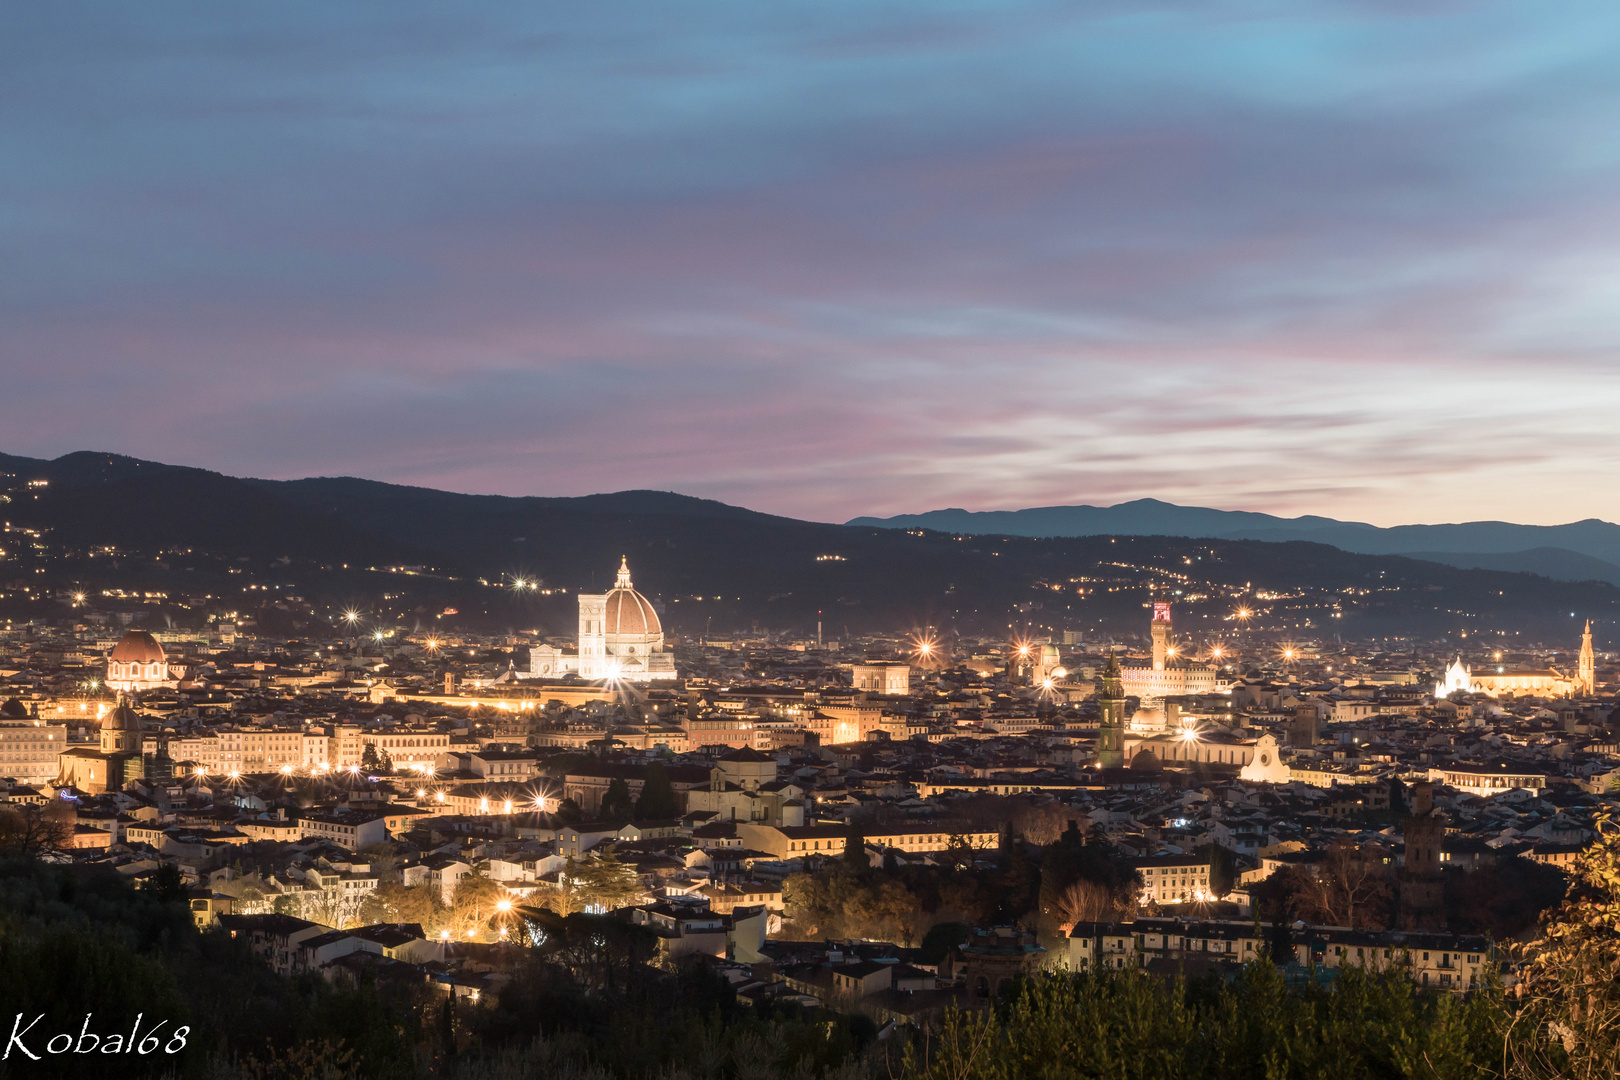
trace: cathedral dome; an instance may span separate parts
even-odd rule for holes
[[[150,633],[140,630],[131,630],[124,635],[114,647],[109,655],[109,660],[120,663],[148,664],[161,663],[165,660],[165,654],[160,644]]]
[[[662,634],[661,624],[657,614],[649,601],[633,589],[626,560],[622,560],[616,586],[605,596],[604,629],[605,635],[640,636],[654,636]]]

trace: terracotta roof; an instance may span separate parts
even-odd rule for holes
[[[131,630],[116,644],[109,655],[109,659],[116,662],[145,664],[163,662],[165,658],[164,651],[156,639],[148,632],[139,630]]]
[[[604,631],[608,635],[628,635],[633,636],[658,635],[662,633],[660,621],[656,612],[648,601],[632,588],[626,587],[620,588],[616,587],[607,594],[605,601]]]

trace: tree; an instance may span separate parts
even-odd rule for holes
[[[603,820],[611,824],[623,824],[631,819],[634,813],[634,806],[628,784],[623,778],[615,777],[610,782],[601,802],[600,813]]]
[[[569,854],[565,861],[565,867],[559,872],[557,892],[554,899],[548,900],[543,906],[548,907],[560,915],[566,916],[582,909],[586,901],[582,895],[578,876],[579,870],[575,857]]]
[[[497,883],[480,870],[475,869],[460,878],[454,891],[451,907],[451,917],[458,932],[464,932],[487,922],[494,914],[496,905],[505,895],[505,890]]]
[[[941,922],[931,927],[923,937],[920,947],[924,962],[938,965],[952,949],[966,943],[971,937],[972,929],[969,925],[959,922]]]
[[[340,882],[337,887],[310,890],[303,894],[303,917],[339,929],[346,929],[362,922],[362,909],[364,898],[348,890],[343,890]]]
[[[1559,907],[1542,917],[1540,940],[1514,950],[1524,963],[1503,1026],[1504,1059],[1512,1076],[1528,1078],[1569,1077],[1586,1080],[1620,1076],[1620,925],[1620,825],[1607,813],[1598,819],[1599,838],[1583,852],[1573,869],[1569,895]]]
[[[188,891],[184,877],[177,864],[165,862],[141,883],[141,888],[161,902],[177,902],[186,900]]]
[[[610,845],[603,845],[591,852],[579,874],[580,891],[588,904],[606,911],[623,906],[641,894],[642,890],[633,869],[618,860]]]
[[[1215,898],[1225,897],[1238,883],[1238,874],[1235,856],[1231,850],[1222,845],[1212,842],[1197,847],[1196,854],[1210,859],[1210,892]]]
[[[846,836],[842,856],[843,862],[853,868],[860,869],[867,869],[870,865],[870,860],[866,850],[866,846],[864,836],[859,826],[855,822],[850,822]]]
[[[1339,842],[1331,846],[1309,882],[1306,913],[1312,921],[1341,926],[1387,928],[1390,922],[1390,905],[1394,895],[1393,881],[1377,849],[1360,848],[1352,844]]]
[[[1123,900],[1134,899],[1137,885],[1136,873],[1116,857],[1116,852],[1097,829],[1084,834],[1075,821],[1043,854],[1040,870],[1039,910],[1047,928],[1061,924],[1061,899],[1070,885],[1081,880],[1098,883]]]
[[[1086,922],[1109,922],[1121,919],[1129,907],[1129,900],[1099,882],[1080,879],[1071,883],[1057,897],[1054,910],[1059,930],[1066,935],[1076,924]]]
[[[76,813],[65,800],[54,799],[44,804],[0,804],[0,855],[13,855],[34,858],[49,853],[67,850],[72,846]]]
[[[356,853],[365,858],[372,872],[378,876],[379,884],[401,881],[400,857],[392,843],[384,842],[361,849]]]
[[[1498,940],[1517,938],[1535,926],[1542,915],[1562,902],[1568,889],[1568,879],[1562,871],[1550,865],[1520,857],[1506,859],[1468,871],[1447,870],[1443,876],[1447,924],[1453,932],[1488,934]]]
[[[368,924],[382,922],[419,924],[430,937],[445,926],[450,911],[443,903],[437,888],[425,885],[407,886],[397,881],[387,881],[379,884],[361,903],[359,915],[361,920]]]
[[[971,869],[975,866],[978,853],[964,834],[956,833],[949,837],[946,848],[942,854],[941,863],[953,873]]]
[[[27,707],[16,697],[12,697],[0,705],[0,716],[9,719],[26,719],[29,715]]]
[[[1026,914],[1038,907],[1041,887],[1041,870],[1022,843],[1014,842],[1005,846],[1000,854],[994,883],[997,899],[997,918],[1010,923],[1021,921]]]
[[[364,746],[360,762],[361,769],[367,773],[380,771],[381,763],[376,745],[368,742]]]
[[[670,782],[667,769],[661,764],[656,762],[646,766],[645,783],[634,807],[636,819],[644,821],[673,819],[678,816],[680,812],[677,796]]]

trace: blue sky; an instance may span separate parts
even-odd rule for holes
[[[472,491],[554,495],[655,486],[820,520],[954,505],[982,509],[1139,498],[1393,523],[1488,518],[1544,522],[1620,516],[1620,363],[1620,7],[1611,3],[1014,3],[186,4],[52,4],[0,15],[0,448],[38,456],[94,448],[260,476],[351,474]]]

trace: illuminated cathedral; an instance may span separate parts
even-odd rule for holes
[[[612,680],[641,683],[677,678],[673,654],[666,646],[660,620],[651,602],[634,589],[626,559],[622,559],[614,588],[604,594],[579,594],[578,646],[572,651],[549,645],[536,646],[530,649],[530,669],[523,677],[533,679],[552,679],[572,675],[588,680]]]
[[[1573,676],[1556,668],[1528,669],[1498,667],[1493,670],[1471,671],[1458,657],[1435,686],[1435,698],[1447,698],[1456,693],[1475,693],[1497,696],[1508,694],[1540,697],[1591,696],[1596,693],[1596,667],[1590,620],[1585,625],[1576,671]]]

